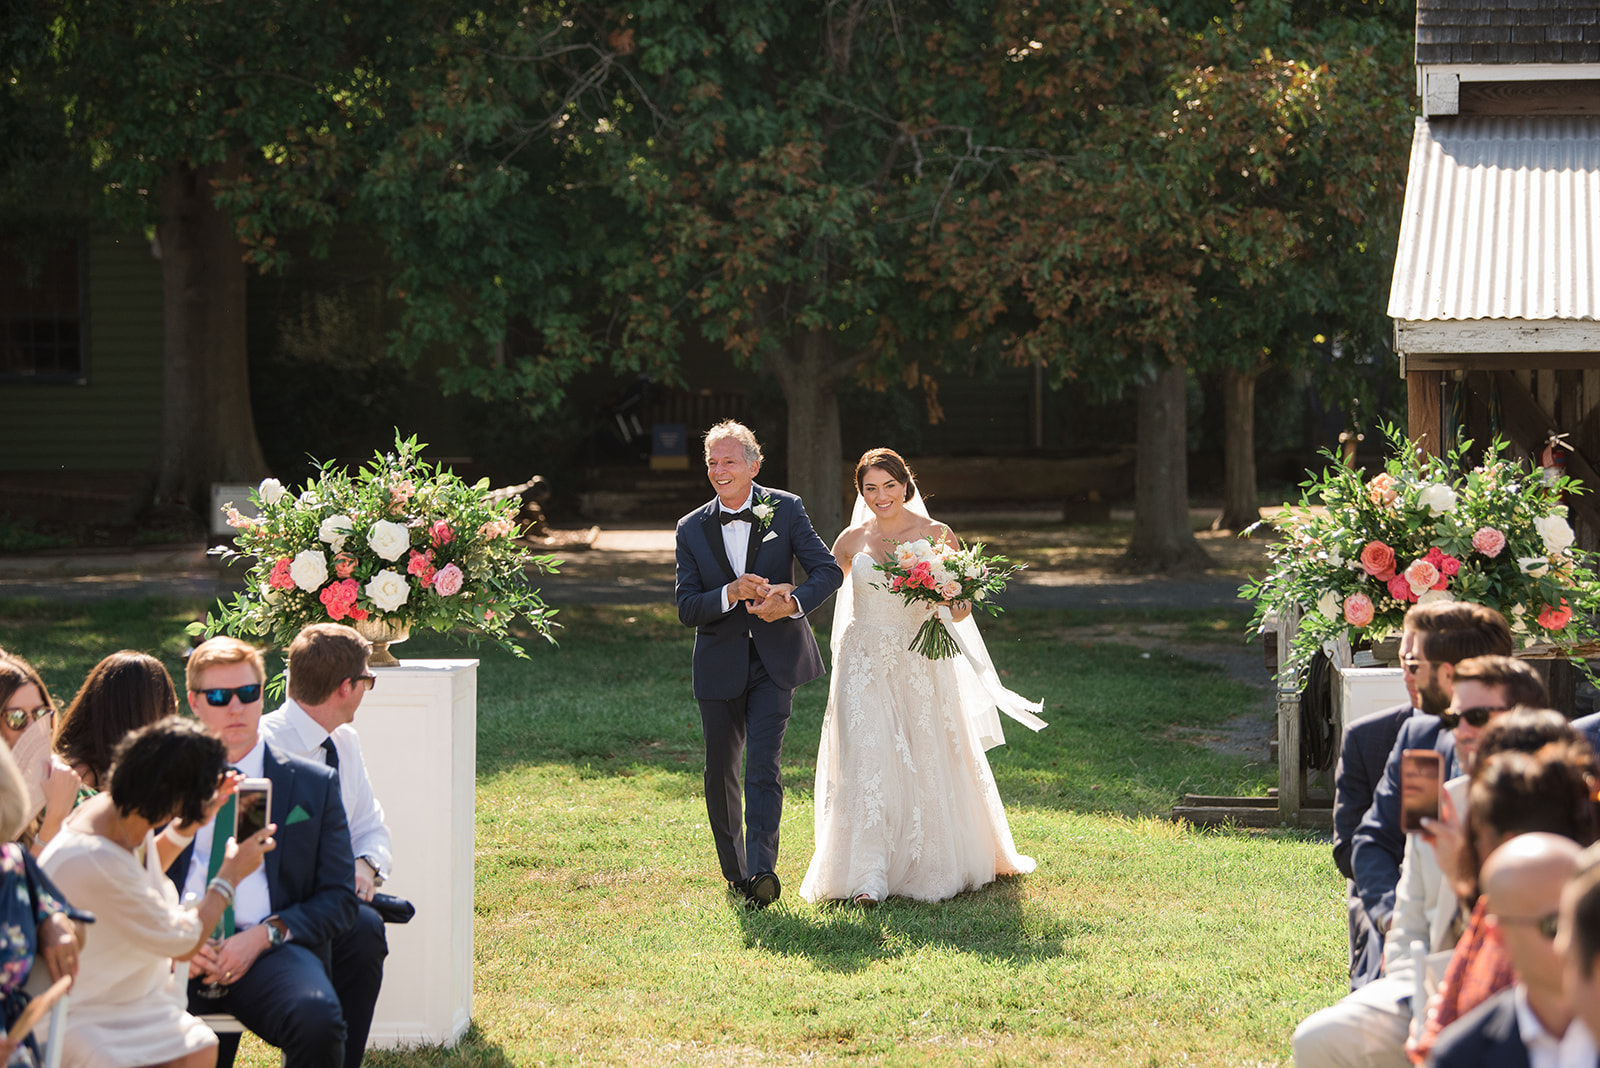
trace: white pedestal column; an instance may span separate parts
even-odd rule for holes
[[[369,775],[393,839],[393,878],[382,890],[412,900],[418,912],[410,924],[386,926],[390,951],[368,1045],[372,1049],[421,1043],[453,1045],[470,1025],[473,982],[473,923],[477,660],[408,660],[399,667],[373,669],[379,679],[358,710],[356,722]]]
[[[1335,665],[1334,703],[1338,719],[1336,732],[1342,746],[1343,731],[1355,720],[1373,712],[1409,702],[1402,669],[1385,667],[1342,667]]]

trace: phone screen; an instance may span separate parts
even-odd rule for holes
[[[1442,757],[1437,751],[1407,749],[1401,754],[1402,829],[1409,834],[1422,831],[1422,819],[1439,819],[1439,793],[1442,781]]]
[[[234,836],[237,841],[242,841],[264,829],[269,821],[271,793],[271,782],[266,778],[243,780],[236,791],[236,803]]]

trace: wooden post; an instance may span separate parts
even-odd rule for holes
[[[1406,376],[1408,407],[1408,437],[1430,455],[1440,455],[1444,440],[1442,394],[1444,373],[1440,371],[1407,371]]]
[[[1280,823],[1290,826],[1299,826],[1303,792],[1304,777],[1301,767],[1301,697],[1292,677],[1283,676],[1281,665],[1287,662],[1289,645],[1299,624],[1299,611],[1288,611],[1279,617],[1276,625],[1280,672],[1277,683],[1278,731],[1278,811]]]

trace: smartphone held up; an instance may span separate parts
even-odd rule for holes
[[[269,821],[271,804],[272,782],[265,778],[247,778],[239,782],[235,795],[236,800],[234,834],[235,840],[241,842],[265,829]]]

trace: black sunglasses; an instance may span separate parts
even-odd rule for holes
[[[1501,924],[1514,924],[1534,926],[1545,939],[1552,940],[1557,936],[1559,921],[1558,913],[1551,913],[1538,917],[1517,917],[1495,916],[1497,922]]]
[[[364,684],[367,691],[371,691],[375,685],[376,680],[376,676],[370,673],[367,673],[348,677],[348,680],[357,685]]]
[[[1463,719],[1471,726],[1475,728],[1481,728],[1487,725],[1492,715],[1508,710],[1503,707],[1480,706],[1463,710],[1459,713],[1445,712],[1440,715],[1442,729],[1454,730]]]
[[[48,705],[41,705],[31,710],[18,707],[4,708],[3,717],[4,726],[13,731],[21,731],[25,729],[33,722],[53,713],[54,709]]]
[[[232,688],[218,687],[194,690],[193,692],[202,694],[209,705],[213,707],[226,707],[236,694],[241,703],[246,705],[251,704],[260,699],[263,688],[261,682]]]

